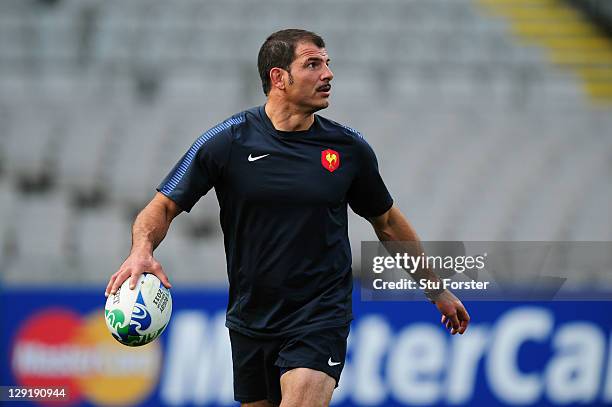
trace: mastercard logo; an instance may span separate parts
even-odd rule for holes
[[[64,387],[69,396],[65,403],[72,404],[87,401],[92,404],[122,406],[131,405],[144,401],[153,391],[158,381],[162,355],[160,344],[156,342],[137,348],[127,347],[118,343],[108,332],[102,312],[96,311],[84,317],[70,310],[61,308],[50,308],[35,314],[23,323],[14,339],[10,356],[12,372],[20,386],[48,387]]]

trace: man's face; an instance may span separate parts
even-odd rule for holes
[[[333,78],[333,74],[329,67],[330,61],[325,48],[320,48],[311,43],[303,42],[297,45],[295,52],[296,56],[295,60],[291,63],[288,83],[286,87],[286,96],[289,102],[313,112],[326,108],[329,104],[328,100],[331,90],[331,86],[330,82]]]

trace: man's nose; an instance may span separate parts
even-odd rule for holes
[[[326,80],[330,81],[333,79],[334,75],[332,71],[329,66],[326,65],[326,68],[322,76],[322,79],[326,79]]]

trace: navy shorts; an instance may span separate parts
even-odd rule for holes
[[[274,404],[280,404],[281,398],[280,376],[293,368],[308,368],[323,372],[335,379],[337,387],[345,361],[348,337],[350,326],[341,327],[327,328],[283,337],[266,339],[250,337],[230,329],[230,336],[232,352],[234,387],[234,396],[236,401],[244,403],[262,400],[268,400]]]

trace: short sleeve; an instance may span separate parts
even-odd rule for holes
[[[379,172],[377,159],[373,150],[365,140],[359,138],[357,141],[357,147],[360,158],[360,163],[355,177],[348,191],[348,202],[353,211],[357,214],[365,218],[374,217],[381,215],[388,211],[393,204],[393,200]]]
[[[197,139],[160,184],[157,188],[158,191],[174,201],[182,210],[189,212],[199,199],[219,182],[230,154],[232,139],[231,129],[233,124],[238,124],[240,119],[235,118],[227,120],[209,130]]]

